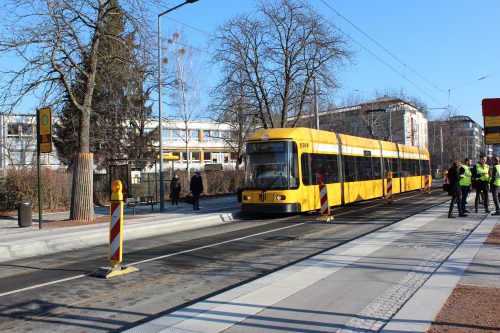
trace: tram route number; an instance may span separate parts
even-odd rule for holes
[[[309,143],[300,143],[300,148],[308,148],[309,147]]]

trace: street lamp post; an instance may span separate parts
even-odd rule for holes
[[[160,18],[164,15],[173,11],[187,4],[193,3],[199,0],[186,0],[186,1],[159,14],[157,18],[158,36],[158,87],[159,119],[159,149],[160,161],[159,165],[160,173],[160,211],[164,211],[164,186],[163,163],[163,151],[162,118],[162,73],[161,69],[162,65],[161,44],[161,37]]]
[[[440,125],[440,151],[441,167],[442,177],[444,180],[444,163],[443,154],[444,150],[443,139],[442,122]]]

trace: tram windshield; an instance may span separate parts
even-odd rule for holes
[[[297,188],[299,183],[298,169],[297,146],[295,142],[287,141],[266,141],[268,142],[248,143],[246,150],[246,162],[245,185],[246,189],[260,189],[264,190],[271,189],[282,189]]]

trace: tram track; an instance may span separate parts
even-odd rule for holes
[[[272,272],[385,227],[400,220],[448,200],[443,193],[429,196],[421,193],[411,192],[397,196],[396,201],[389,205],[380,200],[372,200],[334,209],[335,222],[331,223],[317,222],[317,215],[309,214],[256,221],[251,218],[236,222],[241,228],[218,227],[220,232],[207,237],[194,238],[178,243],[127,253],[130,264],[137,265],[143,272],[122,279],[106,282],[88,277],[88,273],[69,277],[78,281],[73,297],[64,297],[58,307],[49,307],[45,310],[28,310],[19,316],[2,315],[2,321],[9,319],[5,324],[0,324],[0,330],[21,331],[45,322],[52,331],[59,331],[50,324],[51,318],[58,321],[57,326],[82,327],[71,319],[81,309],[102,324],[89,326],[91,331],[105,331],[122,328],[154,315],[160,315],[255,279]],[[69,278],[60,283],[55,277],[50,285],[32,286],[28,289],[11,290],[0,294],[1,312],[6,309],[5,304],[27,304],[37,297],[48,303],[54,302],[53,297],[68,290]],[[150,297],[164,289],[168,301],[162,302]],[[146,312],[135,310],[137,304],[146,303],[145,298],[155,305],[148,304]],[[127,303],[128,314],[121,314],[117,309],[121,301]],[[97,306],[110,312],[97,315],[92,307]],[[110,313],[121,319],[109,322]],[[122,295],[113,301],[117,287]],[[93,257],[85,267],[89,266],[96,261]],[[386,218],[395,212],[399,212],[394,217]]]

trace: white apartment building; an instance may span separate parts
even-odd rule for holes
[[[236,153],[230,148],[230,144],[232,135],[230,131],[229,125],[212,122],[194,121],[188,122],[167,120],[163,122],[163,129],[162,134],[164,155],[179,156],[179,161],[174,163],[174,169],[186,169],[189,155],[189,169],[202,170],[209,164],[220,164],[225,169],[230,168],[234,168],[238,157]],[[158,122],[153,122],[149,125],[151,131],[158,126]]]
[[[394,98],[385,96],[374,100],[352,106],[327,110],[318,114],[321,129],[340,133],[393,142],[428,149],[428,121],[424,113],[414,106],[398,98]],[[301,122],[301,126],[312,127],[312,115],[307,115],[302,117]]]
[[[0,114],[0,169],[4,169],[13,167],[18,168],[33,166],[37,164],[36,155],[37,150],[36,143],[36,115],[32,114]],[[57,169],[61,166],[54,148],[51,154],[41,154],[41,165],[53,169]]]
[[[181,121],[172,121],[164,120],[162,133],[164,154],[179,156],[179,161],[174,161],[174,169],[185,169],[187,165],[187,156],[189,156],[189,169],[203,170],[206,164],[220,164],[224,168],[234,168],[237,157],[228,144],[231,136],[228,125],[213,122],[195,121],[188,122],[186,132],[186,124]],[[27,114],[0,114],[0,169],[36,166],[36,116]],[[41,154],[41,165],[53,169],[64,167],[57,157],[57,153],[54,146],[52,154]],[[158,121],[151,120],[148,124],[148,131],[158,129]],[[166,169],[172,166],[170,162],[165,165]]]

